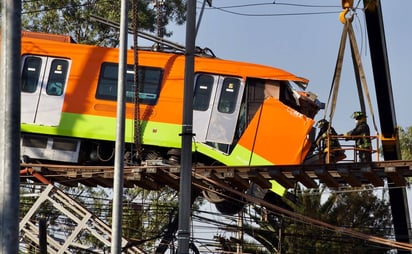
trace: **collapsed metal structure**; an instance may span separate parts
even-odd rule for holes
[[[20,230],[20,236],[24,242],[31,246],[35,246],[40,249],[43,247],[40,241],[41,227],[35,224],[36,220],[36,214],[41,213],[42,206],[47,205],[47,203],[51,204],[53,208],[60,212],[60,216],[65,216],[74,226],[72,231],[66,230],[67,238],[63,239],[59,239],[47,233],[44,240],[47,244],[47,253],[73,253],[73,251],[88,251],[92,253],[98,253],[100,249],[90,249],[90,246],[83,245],[79,240],[82,235],[92,236],[106,247],[102,248],[103,254],[105,248],[109,251],[111,244],[111,227],[104,222],[52,184],[48,184],[44,190],[39,195],[36,201],[20,222],[19,226]],[[134,246],[125,249],[125,253],[132,254],[145,254],[144,251]],[[122,238],[122,247],[125,247],[128,243],[127,239]]]
[[[404,178],[412,176],[412,161],[383,161],[380,162],[295,165],[259,166],[254,167],[202,166],[195,166],[192,171],[192,187],[198,190],[210,190],[211,186],[216,193],[228,192],[241,197],[248,202],[255,203],[284,215],[294,217],[337,232],[395,248],[399,251],[412,250],[411,244],[365,235],[349,229],[327,224],[284,209],[259,198],[240,191],[249,187],[252,182],[265,190],[271,187],[270,180],[275,180],[288,189],[300,184],[308,188],[317,188],[322,184],[335,191],[342,187],[358,187],[366,185],[377,187],[385,186],[389,182],[398,189],[405,189],[407,182]],[[81,183],[87,186],[99,186],[112,188],[113,184],[114,167],[57,165],[43,164],[22,164],[21,180],[46,184],[45,188],[29,211],[20,222],[20,231],[21,241],[40,248],[39,227],[36,222],[36,216],[40,211],[41,206],[49,203],[76,225],[64,241],[58,241],[52,236],[47,236],[47,253],[69,253],[74,249],[88,249],[78,241],[81,235],[87,234],[92,236],[110,249],[110,227],[74,200],[53,185],[54,181],[70,186],[76,186]],[[178,191],[181,167],[168,165],[159,160],[152,160],[141,166],[126,166],[124,170],[124,181],[125,187],[139,187],[150,190],[158,190],[166,185]],[[135,246],[124,249],[128,253],[146,253]],[[122,237],[122,246],[128,246],[128,240]],[[96,248],[95,252],[105,252]]]

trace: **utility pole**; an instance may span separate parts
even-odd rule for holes
[[[242,254],[243,252],[244,235],[243,228],[243,211],[240,211],[238,214],[237,227],[238,225],[237,236],[238,241],[237,244],[237,254]]]
[[[178,241],[178,254],[185,254],[189,253],[190,227],[191,194],[192,180],[192,149],[193,127],[193,95],[194,73],[195,32],[196,30],[196,0],[187,0],[187,7],[186,39],[185,60],[184,87],[183,109],[182,138],[182,157],[180,173],[179,209],[179,216],[177,237]]]
[[[157,34],[158,38],[163,38],[164,36],[164,9],[163,11],[164,4],[164,0],[155,0],[155,6],[157,11],[156,24],[157,30]]]
[[[0,74],[0,106],[1,110],[0,121],[0,159],[1,163],[0,168],[0,205],[1,209],[0,224],[0,253],[17,254],[19,249],[19,194],[20,146],[19,142],[20,138],[20,65],[21,43],[21,1],[9,0],[3,0],[1,3],[1,53]]]
[[[125,95],[127,52],[128,20],[127,22],[128,4],[128,0],[121,0],[120,35],[119,61],[118,76],[117,110],[116,136],[115,149],[115,156],[113,192],[112,227],[112,235],[111,254],[119,254],[123,251],[121,249],[122,231],[122,200],[124,180],[124,149],[125,142]]]
[[[157,12],[156,21],[157,32],[157,36],[159,40],[163,40],[164,34],[164,0],[155,0],[154,4]],[[157,46],[157,50],[161,50],[163,46],[163,44],[159,42],[155,45]]]
[[[382,149],[384,160],[401,160],[401,154],[397,131],[397,126],[395,106],[393,96],[388,57],[386,43],[382,10],[380,0],[372,1],[363,0],[364,7],[365,17],[369,41],[369,45],[375,85],[375,88],[380,120],[382,140]],[[412,233],[410,226],[411,224],[407,199],[407,194],[405,188],[389,188],[389,195],[396,241],[407,243],[411,242]],[[410,251],[402,250],[397,250],[398,254],[412,253]],[[393,187],[394,183],[388,178],[388,186]]]

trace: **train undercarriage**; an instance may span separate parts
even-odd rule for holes
[[[60,164],[92,166],[113,166],[115,154],[115,143],[107,141],[79,139],[55,136],[50,136],[22,133],[21,138],[21,159],[22,163],[54,164],[57,162]],[[130,166],[142,166],[146,160],[158,162],[165,165],[180,165],[180,149],[176,148],[169,148],[150,146],[143,146],[141,150],[141,156],[137,155],[137,150],[135,144],[126,144],[124,158],[125,165]],[[216,205],[217,210],[224,214],[236,214],[243,208],[243,204],[233,200],[239,200],[239,197],[234,197],[229,193],[222,195],[216,193],[223,192],[210,185],[210,190],[200,192],[195,195],[201,195],[208,201]],[[285,205],[280,196],[267,190],[264,190],[253,184],[247,186],[232,186],[238,191],[245,192],[249,192],[258,197],[279,205]],[[222,165],[222,164],[200,153],[193,154],[194,161],[194,165],[211,166]]]

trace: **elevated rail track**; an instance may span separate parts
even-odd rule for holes
[[[314,164],[306,165],[287,165],[265,166],[238,166],[234,167],[226,166],[193,166],[194,182],[202,181],[195,176],[200,175],[226,182],[239,189],[247,189],[250,183],[254,183],[265,189],[271,186],[270,180],[276,180],[287,189],[293,188],[297,184],[301,184],[308,188],[317,188],[321,183],[330,188],[337,188],[343,185],[358,187],[369,184],[380,188],[388,180],[398,187],[407,185],[406,177],[412,177],[412,161],[395,160],[390,161],[359,163]],[[79,183],[90,186],[112,187],[114,171],[114,167],[108,166],[84,166],[41,164],[22,164],[21,179],[38,181],[34,174],[39,174],[51,182],[57,182],[69,186],[75,186]],[[166,185],[178,190],[180,166],[163,164],[162,161],[152,160],[141,166],[126,166],[124,170],[124,184],[126,188],[139,187],[150,190],[156,190]]]

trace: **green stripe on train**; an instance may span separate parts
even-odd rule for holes
[[[21,131],[24,132],[48,135],[54,135],[79,138],[114,141],[116,134],[116,118],[80,114],[66,113],[62,113],[60,125],[56,127],[27,124],[21,124]],[[263,165],[271,165],[271,163],[262,157],[256,154],[252,155],[249,149],[238,145],[234,148],[230,155],[226,155],[220,151],[202,143],[195,143],[191,149],[206,155],[215,160],[219,161],[224,165],[232,166]],[[142,140],[143,144],[167,147],[172,147],[181,148],[181,138],[180,134],[182,129],[181,125],[143,121],[141,124],[141,132],[144,133]],[[125,136],[126,142],[133,142],[134,128],[134,120],[127,120],[125,126]],[[274,184],[272,191],[279,194],[284,192],[284,188]]]
[[[256,166],[259,165],[263,166],[268,165],[272,165],[271,162],[256,154],[251,154],[251,151],[244,147],[237,145],[229,156],[228,156],[217,150],[203,144],[195,144],[197,151],[207,155],[212,158],[219,161],[223,164],[229,166],[245,166],[252,165]],[[275,180],[270,180],[271,186],[270,192],[271,191],[281,196],[283,196],[287,190]]]
[[[116,136],[116,118],[90,115],[67,113],[62,113],[61,120],[59,126],[54,127],[30,124],[21,124],[21,132],[27,132],[48,135],[55,135],[78,138],[114,141]],[[180,147],[181,141],[179,134],[182,130],[180,125],[155,122],[141,121],[141,132],[145,134],[142,138],[143,143],[171,147]],[[125,138],[126,142],[133,142],[134,128],[134,120],[126,120],[125,129]]]

